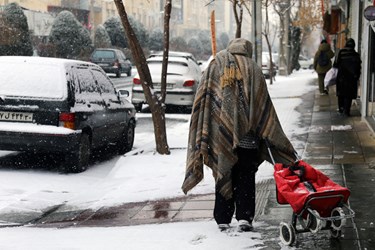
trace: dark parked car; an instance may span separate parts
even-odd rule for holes
[[[126,73],[128,77],[129,76],[131,75],[132,66],[130,61],[129,61],[121,50],[108,48],[96,48],[90,57],[90,61],[100,66],[107,73],[112,73],[116,75],[116,77],[120,77],[122,73]]]
[[[97,148],[115,144],[120,154],[131,150],[134,142],[134,132],[136,123],[134,106],[124,98],[130,94],[124,90],[118,93],[116,92],[112,82],[100,67],[92,63],[63,59],[35,57],[0,56],[0,150],[63,153],[65,157],[65,169],[69,172],[80,172],[85,170],[89,162],[91,150]]]

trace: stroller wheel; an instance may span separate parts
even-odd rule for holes
[[[336,220],[332,220],[332,222],[331,224],[332,228],[338,231],[346,224],[345,214],[342,208],[341,207],[337,207],[332,210],[331,215],[333,217],[340,217],[340,219]]]
[[[289,246],[293,244],[295,240],[296,236],[296,233],[294,227],[289,223],[281,222],[280,225],[280,239],[284,245],[288,245]]]
[[[307,225],[309,225],[309,228],[312,233],[316,233],[323,228],[323,224],[322,220],[318,219],[319,215],[319,214],[316,210],[312,210],[312,212],[310,213],[308,213],[307,220],[308,221]]]
[[[341,230],[336,230],[332,228],[331,228],[329,232],[330,237],[336,239],[341,237]]]

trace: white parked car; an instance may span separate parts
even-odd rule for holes
[[[301,68],[304,69],[313,69],[313,60],[311,57],[310,59],[302,55],[300,55],[299,58],[299,63]]]
[[[202,72],[197,62],[190,57],[178,56],[169,56],[168,61],[166,95],[165,104],[170,106],[191,107],[193,104],[197,87],[199,83]],[[153,56],[147,59],[147,63],[150,70],[153,86],[156,93],[160,92],[161,84],[162,63],[163,57],[161,56]],[[142,107],[146,102],[139,74],[138,74],[133,78],[132,97],[132,102],[137,111],[141,111]]]
[[[268,79],[270,78],[270,68],[271,62],[270,57],[268,52],[262,52],[262,71],[265,78]],[[275,59],[277,60],[278,58],[274,58],[274,54],[273,57],[273,76],[275,76],[277,71],[276,62],[275,64]]]
[[[202,71],[202,72],[207,68],[210,63],[214,58],[214,57],[212,54],[207,61],[202,61],[200,65],[200,67]]]

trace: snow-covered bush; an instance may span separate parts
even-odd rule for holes
[[[85,54],[90,53],[86,51],[91,51],[92,48],[92,44],[89,31],[80,23],[70,11],[61,11],[57,16],[53,23],[49,37],[49,42],[55,46],[56,50],[56,56],[60,58],[71,58],[75,59],[85,57]]]
[[[10,55],[29,56],[33,55],[33,50],[32,45],[27,19],[20,6],[16,3],[10,3],[4,7],[4,9],[1,15],[0,36],[3,36],[2,41],[0,44],[0,55]]]
[[[106,48],[111,47],[111,41],[107,31],[106,30],[103,25],[98,25],[95,31],[94,38],[94,47],[97,48]]]

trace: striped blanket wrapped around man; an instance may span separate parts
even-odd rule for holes
[[[185,194],[200,182],[203,178],[203,163],[211,168],[216,182],[221,194],[228,199],[232,197],[231,169],[237,161],[236,149],[241,139],[250,132],[260,138],[260,152],[258,162],[260,163],[266,160],[271,162],[264,142],[266,138],[271,146],[272,153],[276,162],[291,163],[297,159],[294,148],[284,133],[269,95],[266,84],[261,70],[251,58],[252,51],[251,45],[240,43],[229,46],[227,50],[220,51],[203,74],[193,105],[188,142],[186,169],[185,177],[182,187]]]

